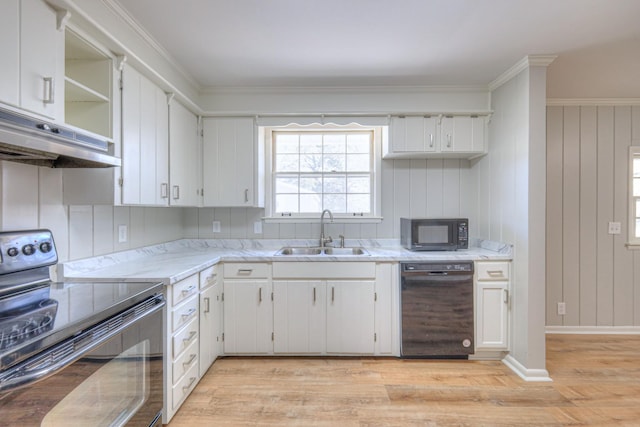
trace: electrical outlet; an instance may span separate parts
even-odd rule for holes
[[[221,231],[221,225],[220,221],[213,221],[212,224],[212,232],[215,233],[220,233]]]
[[[566,306],[565,302],[558,302],[557,305],[557,314],[560,315],[566,315]]]
[[[262,223],[261,221],[258,221],[254,222],[254,234],[262,234]]]
[[[127,225],[119,225],[118,228],[118,243],[126,243],[128,239],[128,229]]]
[[[608,225],[608,233],[613,235],[620,234],[621,234],[621,223],[619,222],[609,222]]]

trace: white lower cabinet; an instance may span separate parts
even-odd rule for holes
[[[326,353],[369,354],[373,354],[375,346],[374,299],[375,280],[329,280],[327,284],[327,330],[326,334],[327,340]]]
[[[199,374],[201,378],[204,375],[216,359],[222,352],[222,287],[221,283],[218,279],[218,265],[199,272],[200,294],[200,330],[199,351],[200,355],[199,362]]]
[[[475,340],[476,350],[484,350],[505,351],[509,350],[509,330],[510,288],[510,262],[476,262],[476,335]]]
[[[274,353],[304,354],[322,354],[325,348],[326,296],[326,285],[320,280],[273,280],[274,301],[273,305],[274,313],[273,327],[274,333],[273,349]]]
[[[224,292],[223,296],[224,304],[224,354],[267,354],[272,353],[273,311],[271,284],[268,264],[253,264],[232,263],[224,265]]]

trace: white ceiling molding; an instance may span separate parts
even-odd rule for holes
[[[565,99],[561,98],[547,98],[547,106],[640,106],[640,98],[569,98]]]
[[[484,85],[434,85],[432,86],[348,86],[342,87],[320,86],[298,87],[279,86],[267,87],[214,87],[216,86],[202,88],[201,93],[205,95],[226,94],[282,94],[327,93],[418,93],[486,93],[490,90]]]
[[[507,82],[524,70],[530,67],[537,66],[542,66],[547,67],[556,59],[557,55],[529,55],[520,60],[514,65],[499,76],[488,85],[488,90],[493,91]]]

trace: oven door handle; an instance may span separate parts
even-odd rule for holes
[[[0,392],[4,393],[25,387],[50,377],[81,358],[95,349],[105,342],[117,335],[136,322],[153,314],[162,309],[166,304],[160,295],[159,303],[148,310],[133,318],[129,319],[107,333],[83,346],[81,349],[73,350],[74,344],[67,341],[54,346],[39,355],[33,360],[29,360],[24,363],[20,364],[0,375]],[[56,352],[57,352],[69,345],[72,349],[69,354],[58,360],[51,360]],[[119,316],[115,316],[96,325],[87,331],[88,334],[94,329],[111,322]],[[86,334],[81,334],[80,337],[84,336]],[[70,341],[77,340],[77,337]]]

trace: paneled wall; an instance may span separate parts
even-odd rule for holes
[[[416,217],[468,217],[470,221],[470,229],[472,237],[478,236],[476,222],[476,172],[468,160],[448,159],[431,159],[429,160],[382,160],[381,169],[381,202],[383,220],[379,223],[349,224],[332,223],[326,226],[326,233],[336,238],[341,234],[348,239],[371,238],[399,238],[401,217],[411,216]],[[254,234],[254,223],[260,221],[264,213],[264,209],[246,208],[196,208],[188,210],[186,236],[205,238],[318,238],[320,233],[319,221],[310,223],[263,223],[263,234]],[[221,221],[221,233],[212,233],[212,221]]]
[[[69,206],[62,204],[62,170],[37,167],[10,162],[0,162],[0,188],[2,200],[0,223],[0,230],[9,230],[39,228],[47,228],[52,231],[57,247],[60,261],[83,258],[176,239],[183,237],[184,227],[184,210],[179,208],[142,208],[95,205]],[[128,238],[126,243],[118,243],[118,226],[122,224],[128,227]]]
[[[640,326],[640,251],[629,250],[625,245],[628,231],[628,146],[640,144],[640,106],[548,106],[547,111],[547,266],[546,319],[548,326]],[[621,222],[623,232],[619,235],[608,234],[608,222]],[[560,316],[557,312],[557,302],[566,302],[566,315]]]

